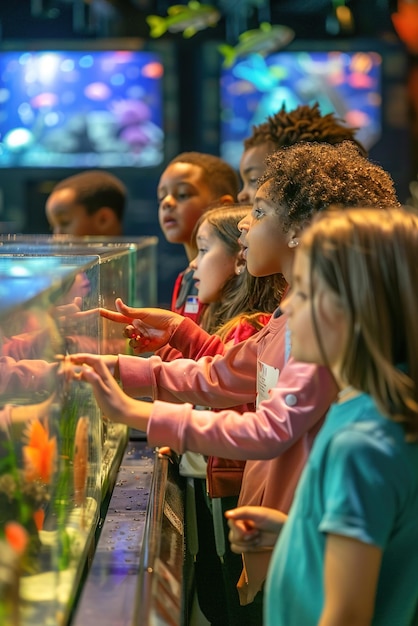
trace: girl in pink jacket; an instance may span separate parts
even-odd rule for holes
[[[215,207],[204,213],[196,224],[194,235],[198,254],[190,263],[196,282],[199,300],[205,307],[199,325],[207,331],[221,337],[225,344],[232,345],[255,334],[265,325],[276,307],[286,283],[281,275],[269,277],[254,277],[248,274],[239,241],[238,223],[252,207],[240,204]],[[187,496],[185,501],[188,530],[187,548],[193,559],[194,580],[199,605],[203,613],[211,624],[235,623],[244,611],[244,607],[240,607],[236,584],[241,568],[241,558],[229,549],[228,528],[224,515],[225,510],[237,504],[245,461],[224,459],[216,456],[207,457],[188,451],[181,455],[179,471],[187,480]],[[252,404],[234,408],[238,412],[253,411],[256,406]],[[207,583],[208,575],[212,581],[209,589]]]

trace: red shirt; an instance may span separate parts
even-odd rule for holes
[[[188,268],[179,274],[175,282],[172,295],[171,310],[191,319],[197,323],[198,323],[204,306],[198,299],[195,283],[196,282],[193,277],[194,273],[193,269]]]

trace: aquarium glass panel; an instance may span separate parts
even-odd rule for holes
[[[0,302],[1,353],[0,358],[0,510],[0,624],[34,625],[65,622],[90,549],[99,518],[102,495],[102,419],[89,386],[66,375],[67,336],[76,332],[97,347],[99,320],[97,311],[74,324],[71,292],[80,274],[88,276],[91,292],[99,285],[100,267],[97,256],[64,258],[2,255],[0,259],[0,283],[5,295]]]
[[[133,280],[138,250],[127,244],[69,241],[64,244],[48,238],[37,241],[17,237],[0,244],[0,535],[0,624],[7,624],[17,616],[21,626],[67,623],[87,564],[92,552],[99,521],[103,516],[127,441],[127,430],[124,426],[107,422],[100,413],[89,385],[68,375],[68,355],[74,352],[113,353],[129,352],[128,340],[123,336],[124,325],[100,317],[99,307],[114,308],[114,298],[120,297],[130,304],[133,300]],[[144,271],[156,269],[145,264]]]

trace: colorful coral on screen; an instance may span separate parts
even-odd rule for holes
[[[163,111],[162,88],[163,66],[158,54],[149,52],[125,50],[94,50],[88,51],[55,50],[51,51],[3,51],[0,55],[0,73],[2,85],[0,92],[0,167],[133,167],[158,165],[163,159]]]

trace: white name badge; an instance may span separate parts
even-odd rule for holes
[[[197,314],[199,309],[199,304],[197,296],[188,296],[186,300],[184,312],[186,313],[193,314]]]
[[[276,386],[278,382],[280,373],[279,369],[259,361],[258,363],[257,382],[257,407],[263,401],[267,400],[269,397],[269,390]]]

